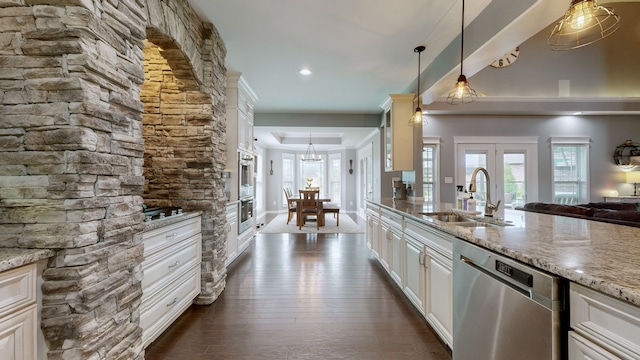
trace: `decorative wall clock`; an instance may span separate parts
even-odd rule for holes
[[[494,61],[489,65],[495,68],[503,68],[513,64],[518,58],[520,50],[518,46],[513,49]]]

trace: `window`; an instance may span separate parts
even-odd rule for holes
[[[341,154],[330,154],[328,157],[329,166],[328,167],[328,178],[329,180],[327,193],[332,202],[338,205],[341,205],[341,173],[342,175],[341,166]]]
[[[588,160],[589,138],[551,138],[552,145],[553,187],[554,203],[563,204],[572,204],[589,203],[589,198]]]
[[[298,189],[294,186],[295,182],[294,159],[294,154],[288,154],[282,153],[282,184],[283,188],[289,187],[294,193]],[[286,197],[283,190],[282,195],[282,206],[287,207]]]
[[[321,193],[326,192],[325,175],[326,155],[320,155],[321,159],[320,161],[302,161],[300,153],[297,157],[299,168],[298,189],[304,189],[309,186],[319,188]]]
[[[437,187],[436,189],[437,174],[436,170],[437,168],[436,155],[437,145],[431,144],[424,144],[423,147],[422,159],[423,163],[423,200],[433,206],[437,201]]]

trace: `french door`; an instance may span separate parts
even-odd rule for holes
[[[474,196],[477,202],[477,211],[483,211],[487,196],[490,195],[490,199],[495,205],[500,199],[501,203],[496,216],[502,218],[508,218],[514,208],[528,202],[538,201],[537,172],[538,164],[537,157],[538,137],[455,137],[456,151],[456,184],[463,185],[468,190],[472,174],[476,168],[481,167],[487,170],[490,179],[489,184],[483,172],[478,172],[476,179],[477,192]]]

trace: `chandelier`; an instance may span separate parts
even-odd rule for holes
[[[321,158],[317,153],[314,146],[313,145],[311,139],[311,135],[310,133],[309,140],[309,144],[306,151],[304,155],[301,156],[301,160],[304,161],[321,161]]]

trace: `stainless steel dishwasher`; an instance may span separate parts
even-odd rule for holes
[[[565,308],[568,287],[564,279],[543,272],[519,262],[456,238],[453,243],[453,360],[555,360],[566,359],[566,328],[568,324],[566,317],[568,313]]]

